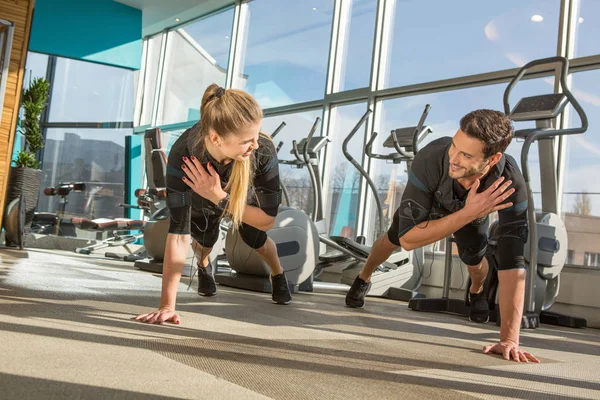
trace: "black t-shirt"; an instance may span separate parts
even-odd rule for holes
[[[182,169],[184,156],[190,158],[192,155],[197,158],[205,169],[209,161],[219,175],[223,190],[228,184],[234,162],[224,163],[219,163],[206,151],[201,148],[194,148],[194,136],[199,134],[200,122],[192,127],[186,130],[176,141],[169,152],[167,170],[167,192],[180,192],[191,191],[190,187],[181,179],[185,174]],[[260,204],[261,194],[272,194],[280,192],[279,174],[277,152],[271,139],[260,134],[258,142],[259,148],[252,153],[251,160],[254,166],[254,173],[250,190],[248,196],[248,204],[260,207],[267,215],[276,216],[279,203],[273,204],[271,195],[269,204]],[[213,203],[195,193],[192,193],[192,208],[214,207]]]
[[[449,157],[448,152],[452,141],[452,137],[443,137],[430,143],[418,152],[412,164],[407,185],[403,194],[399,212],[399,221],[398,234],[400,238],[412,228],[425,221],[442,218],[463,208],[469,191],[463,188],[458,181],[449,176]],[[527,194],[525,182],[517,163],[509,154],[504,154],[500,160],[481,181],[478,193],[486,190],[501,176],[505,177],[505,181],[512,180],[511,188],[516,190],[506,201],[514,204],[509,208],[499,211],[499,231],[511,233],[515,230],[527,224]],[[508,241],[500,241],[499,245]]]

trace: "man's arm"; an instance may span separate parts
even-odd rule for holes
[[[514,193],[514,189],[507,190],[512,183],[511,181],[505,182],[502,176],[487,189],[480,193],[476,193],[479,186],[479,180],[476,181],[470,189],[464,208],[452,214],[437,220],[423,222],[412,228],[403,235],[400,239],[400,243],[405,250],[410,250],[424,246],[442,239],[457,231],[457,230],[476,219],[484,217],[495,211],[501,210],[513,206],[512,202],[504,203],[507,198]]]
[[[524,305],[526,270],[521,268],[503,270],[498,272],[499,286],[499,298],[500,314],[502,314],[500,336],[500,342],[509,344],[515,347],[519,346],[520,329]]]
[[[527,196],[525,182],[517,168],[507,163],[507,169],[514,168],[511,174],[514,184],[514,193],[509,199],[514,206],[499,212],[498,241],[495,255],[498,262],[498,272],[499,286],[498,290],[501,319],[500,340],[499,344],[489,345],[484,348],[485,353],[490,352],[502,355],[507,360],[540,362],[537,358],[519,348],[520,340],[520,330],[523,313],[527,273],[536,274],[536,266],[530,266],[529,271],[526,271],[524,254],[525,244],[528,238],[527,222]]]
[[[457,212],[437,220],[426,221],[419,224],[412,228],[400,238],[400,244],[404,250],[409,251],[422,247],[440,240],[450,235],[473,220],[461,210]]]

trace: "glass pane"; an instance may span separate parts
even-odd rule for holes
[[[567,156],[565,168],[562,208],[563,212],[562,216],[568,232],[568,250],[573,252],[572,263],[578,265],[585,265],[584,253],[600,253],[600,180],[598,180],[598,172],[600,164],[600,70],[593,70],[572,75],[572,91],[584,110],[589,120],[589,128],[584,134],[569,136],[567,140]],[[569,127],[577,127],[581,126],[579,118],[573,109],[569,106]]]
[[[579,0],[579,7],[577,11],[575,33],[576,37],[574,55],[577,57],[596,55],[600,54],[600,47],[597,38],[600,37],[600,3],[596,0]]]
[[[38,53],[28,52],[26,64],[25,73],[23,84],[23,89],[27,89],[34,78],[46,78],[48,61],[48,55]],[[15,160],[17,157],[19,152],[23,150],[25,144],[21,128],[22,121],[25,115],[25,110],[20,106],[17,123],[17,133],[15,136],[11,160]]]
[[[93,63],[62,58],[58,58],[55,72],[49,118],[49,122],[112,122],[133,121],[134,90],[134,72],[130,70]]]
[[[295,160],[295,156],[292,153],[292,140],[300,141],[302,138],[307,137],[317,117],[322,117],[322,109],[280,116],[268,117],[264,119],[262,128],[265,133],[272,134],[283,121],[287,124],[277,135],[273,140],[277,147],[281,141],[283,143],[278,154],[279,160]],[[284,185],[288,193],[291,207],[303,210],[309,215],[314,211],[313,192],[313,188],[310,180],[310,176],[306,168],[299,169],[290,165],[280,164],[279,168],[280,172],[280,178]],[[322,131],[320,125],[314,136],[320,136]],[[285,198],[282,204],[286,205]],[[323,152],[319,155],[323,158]]]
[[[28,87],[31,81],[36,78],[46,78],[47,68],[49,56],[45,54],[43,54],[32,52],[28,52],[25,74],[23,84],[24,89]]]
[[[471,88],[453,91],[435,93],[405,98],[387,100],[382,102],[381,133],[373,147],[380,154],[389,154],[392,149],[384,148],[382,144],[387,138],[391,130],[404,127],[416,126],[427,103],[432,107],[425,122],[434,131],[421,143],[421,148],[433,140],[446,136],[454,136],[460,125],[460,119],[466,114],[477,109],[490,109],[503,110],[503,95],[506,85],[497,85]],[[407,180],[406,163],[392,164],[384,160],[375,160],[370,174],[377,186],[384,211],[384,230],[388,227],[395,211],[399,206]],[[510,98],[510,103],[513,107],[521,97],[552,93],[553,89],[553,78],[544,78],[518,82]],[[537,143],[530,148],[529,165],[533,190],[536,209],[540,204],[539,192],[540,188],[539,160]],[[378,234],[377,217],[374,202],[369,219],[371,226],[367,231],[371,236],[366,240],[373,240]],[[513,139],[506,152],[517,161],[520,167],[521,140]],[[521,122],[514,124],[515,129],[532,128],[534,123]]]
[[[160,105],[161,109],[158,119],[159,124],[167,124],[195,120],[199,120],[201,99],[205,89],[214,82],[224,87],[226,81],[234,11],[230,9],[223,12],[198,21],[169,32],[165,65],[163,76],[164,87]]]
[[[518,67],[534,59],[556,55],[560,7],[560,0],[530,0],[482,1],[477,0],[447,1],[396,0],[389,45],[388,66],[384,82],[384,87],[393,87]]]
[[[112,218],[123,217],[125,210],[117,205],[124,202],[125,166],[125,137],[133,132],[129,129],[85,129],[55,128],[47,130],[47,134],[42,167],[43,172],[42,185],[37,211],[57,212],[60,198],[56,196],[44,196],[43,188],[69,182],[83,182],[87,185],[85,192],[71,192],[68,197],[68,203],[65,208],[66,218],[75,216],[90,218]]]
[[[147,55],[147,61],[144,80],[142,99],[141,116],[140,125],[149,125],[152,121],[152,112],[159,68],[160,51],[162,42],[162,34],[159,34],[152,37],[148,40]]]
[[[328,153],[331,158],[328,171],[329,183],[326,211],[327,220],[329,227],[329,235],[356,238],[358,206],[361,176],[357,169],[346,159],[342,152],[342,143],[355,125],[366,111],[366,103],[355,104],[336,107],[332,109],[331,115],[332,121],[330,134],[331,142],[329,146],[333,146]],[[360,163],[362,159],[366,124],[365,123],[348,144],[348,151],[355,160]]]
[[[240,77],[236,77],[234,87],[246,90],[255,97],[263,108],[267,108],[319,99],[324,97],[333,10],[333,0],[314,0],[309,3],[303,1],[285,0],[261,0],[248,3],[248,30]]]
[[[339,65],[337,66],[335,75],[337,90],[342,91],[355,89],[369,86],[375,25],[377,5],[377,1],[367,0],[354,0],[342,3],[343,11],[347,16],[347,24],[341,24],[340,29],[339,45],[343,50],[340,58],[336,61]]]

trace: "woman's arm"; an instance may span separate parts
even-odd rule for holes
[[[134,319],[143,322],[157,324],[161,324],[165,322],[172,322],[176,324],[181,324],[180,316],[175,312],[176,304],[177,291],[185,262],[186,257],[190,243],[190,235],[186,235],[168,234],[166,239],[165,254],[163,266],[161,299],[158,310],[148,313],[139,315]]]

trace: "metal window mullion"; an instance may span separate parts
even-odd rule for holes
[[[377,129],[379,129],[377,115],[378,111],[376,106],[378,101],[375,95],[382,70],[380,66],[382,59],[382,45],[384,36],[386,33],[385,14],[386,0],[378,0],[376,10],[375,33],[374,31],[373,39],[370,77],[367,101],[367,107],[371,108],[374,112],[367,118],[367,126],[365,130],[365,139]],[[370,219],[365,216],[370,215],[373,204],[372,198],[366,195],[366,191],[362,191],[359,201],[359,211],[357,225],[357,234],[365,236],[368,242],[374,241],[370,237],[371,227]],[[369,159],[363,150],[363,157],[362,164],[370,176],[372,172],[373,160]],[[361,179],[361,187],[367,188],[366,180],[363,176]]]
[[[231,38],[229,58],[229,64],[226,81],[226,88],[235,88],[242,89],[243,85],[236,80],[243,75],[243,69],[245,62],[245,54],[247,50],[247,40],[249,24],[249,10],[248,1],[236,0]]]
[[[335,74],[338,62],[337,55],[337,50],[339,37],[340,17],[343,0],[334,0],[334,4],[333,11],[331,29],[328,61],[324,96],[326,97],[336,91],[335,85],[337,80]]]
[[[376,74],[373,76],[374,80],[371,87],[376,90],[380,90],[384,88],[386,84],[386,79],[388,75],[389,66],[388,59],[390,56],[394,22],[395,9],[397,5],[395,0],[380,0],[378,5],[377,24],[376,41],[377,49],[374,51],[377,56],[374,60],[378,64],[373,68],[376,68]]]
[[[380,70],[379,66],[381,57],[381,46],[382,36],[384,29],[383,25],[384,23],[384,18],[383,11],[385,7],[386,0],[377,0],[375,28],[373,39],[371,68],[369,86],[371,92],[376,89]]]
[[[370,189],[365,178],[361,176],[361,191],[359,201],[359,206],[357,224],[357,235],[362,235],[366,237],[368,243],[372,243],[375,239],[370,237],[372,220],[366,216],[371,215],[371,210],[373,206],[373,198],[370,193]],[[361,164],[371,177],[374,160],[369,158],[364,150],[366,144],[375,130],[378,123],[378,111],[376,106],[377,101],[374,96],[370,96],[366,103],[366,109],[370,109],[374,112],[367,119],[365,128],[363,131],[363,151]]]
[[[324,206],[323,214],[324,218],[327,222],[327,233],[328,235],[331,228],[331,221],[329,219],[328,209],[327,204],[330,204],[329,199],[331,177],[332,157],[332,146],[331,144],[326,147],[324,155],[320,161],[321,167],[321,180],[323,189],[322,193],[323,197],[323,208]],[[337,111],[333,105],[325,104],[323,108],[322,121],[322,128],[321,135],[331,137],[331,133],[337,117]]]
[[[342,0],[334,0],[328,60],[322,112],[321,135],[331,137],[332,128],[331,124],[335,121],[336,111],[332,110],[332,106],[328,100],[329,95],[334,92],[334,88],[336,61],[337,44],[339,29],[339,17]],[[328,217],[326,204],[329,204],[329,189],[331,170],[331,163],[333,151],[333,146],[329,145],[325,149],[323,156],[320,161],[321,172],[321,176],[323,201],[322,204],[324,208],[323,213],[325,220],[329,219]],[[330,230],[330,220],[327,229]]]
[[[161,110],[161,94],[166,84],[163,79],[166,60],[167,45],[168,39],[168,29],[162,32],[161,45],[159,59],[159,67],[157,73],[154,97],[153,102],[153,107],[151,121],[151,126],[158,126],[159,122],[158,117]]]
[[[49,90],[48,95],[47,104],[42,113],[40,117],[41,133],[43,138],[43,142],[46,143],[47,139],[47,129],[48,129],[45,125],[49,120],[50,111],[52,104],[52,100],[54,92],[54,81],[56,72],[57,56],[48,56],[48,59],[46,73],[46,79],[49,83]],[[37,154],[38,159],[41,163],[43,169],[43,165],[45,153],[45,149],[40,149],[39,154]]]
[[[576,8],[579,4],[579,0],[562,0],[561,5],[561,17],[559,29],[560,34],[559,39],[563,41],[559,46],[560,55],[570,59],[574,56],[575,42],[575,32],[577,28],[577,24],[575,20],[577,16]],[[559,136],[556,141],[557,195],[557,213],[561,216],[563,203],[563,195],[565,183],[565,177],[567,162],[568,143],[569,139],[565,136]],[[569,108],[565,108],[557,123],[559,127],[563,128],[567,127],[571,111]],[[572,74],[571,71],[567,77],[567,85],[572,88]],[[557,75],[555,86],[556,91],[559,92],[559,76]]]
[[[138,83],[135,97],[134,114],[133,119],[135,127],[141,125],[142,111],[143,99],[145,91],[146,74],[148,61],[148,57],[149,39],[145,38],[143,41],[142,54],[142,60],[138,78]]]

